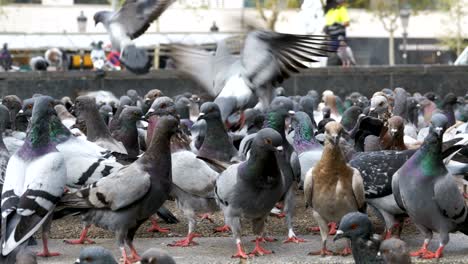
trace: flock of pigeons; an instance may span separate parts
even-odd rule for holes
[[[147,219],[152,219],[152,230],[162,230],[154,219],[156,214],[168,222],[178,221],[163,205],[169,199],[174,199],[189,223],[187,237],[170,245],[183,247],[195,245],[197,217],[209,218],[211,213],[222,210],[226,224],[217,231],[231,231],[236,242],[236,258],[245,258],[272,253],[261,244],[274,240],[266,235],[264,224],[271,212],[285,217],[288,230],[286,242],[299,243],[305,241],[294,233],[295,190],[303,189],[306,203],[319,225],[322,247],[311,255],[335,255],[326,247],[327,235],[335,235],[334,240],[347,237],[351,243],[340,254],[352,254],[357,263],[410,263],[409,255],[425,258],[441,258],[451,232],[459,231],[468,234],[468,215],[463,177],[468,174],[468,98],[449,93],[442,98],[433,93],[411,94],[401,88],[380,90],[370,98],[356,92],[342,99],[331,91],[324,92],[321,97],[313,89],[306,95],[287,96],[283,88],[276,88],[285,79],[304,68],[318,56],[327,56],[328,37],[285,34],[266,31],[253,31],[247,35],[240,56],[231,54],[225,41],[219,42],[215,53],[187,46],[172,46],[171,55],[178,69],[193,77],[215,100],[211,102],[189,92],[170,98],[155,88],[142,97],[134,89],[117,99],[108,91],[78,96],[73,102],[68,96],[58,100],[45,95],[36,95],[26,99],[11,95],[3,97],[0,105],[1,239],[1,263],[34,263],[35,256],[26,249],[42,226],[43,251],[38,256],[50,257],[59,254],[49,251],[47,240],[52,221],[71,215],[80,215],[84,228],[79,239],[66,242],[70,244],[92,243],[87,236],[88,228],[93,225],[115,232],[124,263],[175,263],[171,257],[154,248],[140,257],[133,244],[136,231]],[[110,34],[113,46],[122,48],[122,62],[133,72],[146,72],[148,55],[131,43],[174,1],[127,1],[117,13],[98,12],[94,21],[103,23]],[[426,237],[420,250],[409,253],[403,241],[398,239],[404,219],[408,217]],[[104,248],[91,247],[81,250],[79,263],[117,263],[112,255]],[[256,239],[253,251],[246,253],[241,238],[241,218],[250,219]],[[372,224],[366,213],[371,207],[386,224],[385,238],[374,236]],[[427,248],[433,232],[440,232],[440,247],[434,252]]]
[[[210,214],[222,210],[226,224],[217,231],[232,231],[237,247],[234,257],[245,258],[273,253],[263,247],[262,243],[274,240],[267,236],[263,225],[271,213],[284,214],[288,231],[286,242],[300,243],[304,241],[293,230],[296,188],[303,189],[307,206],[311,208],[322,238],[322,247],[311,255],[335,255],[325,247],[328,235],[335,235],[334,239],[349,238],[351,243],[340,254],[345,255],[352,253],[356,263],[409,263],[410,259],[404,242],[398,239],[404,219],[409,217],[426,238],[422,248],[410,255],[426,258],[440,258],[452,232],[468,233],[468,213],[461,179],[468,174],[467,154],[468,132],[468,106],[466,98],[449,93],[442,99],[432,93],[411,95],[402,88],[386,89],[375,93],[370,99],[358,93],[352,93],[343,100],[328,90],[321,97],[313,89],[305,96],[286,96],[283,87],[273,91],[274,98],[265,111],[254,108],[241,109],[223,119],[223,103],[203,102],[197,94],[186,93],[170,98],[158,90],[151,90],[143,98],[134,90],[130,90],[118,100],[108,92],[99,92],[77,97],[73,103],[67,96],[59,100],[41,94],[22,100],[14,95],[5,96],[0,105],[0,164],[2,180],[1,227],[2,263],[14,263],[30,253],[27,249],[37,231],[42,227],[43,249],[39,256],[57,256],[48,249],[47,240],[52,221],[69,215],[80,215],[84,226],[80,239],[66,241],[70,244],[93,243],[87,236],[87,229],[93,225],[115,232],[124,263],[160,258],[171,258],[157,250],[142,260],[133,245],[134,234],[141,224],[157,214],[168,222],[178,221],[162,204],[172,198],[188,220],[189,226],[187,237],[170,245],[183,247],[195,245],[197,217],[208,218]],[[241,218],[250,219],[256,239],[253,251],[247,254],[241,240]],[[373,236],[373,227],[366,213],[370,206],[386,224],[385,239]],[[82,251],[80,259],[113,258],[109,252],[100,247],[90,247]],[[440,246],[434,253],[427,248],[433,232],[440,232]],[[161,230],[153,219],[153,230]],[[396,262],[389,261],[386,257],[396,257]]]

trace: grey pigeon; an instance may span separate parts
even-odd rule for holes
[[[108,122],[106,122],[106,124],[108,123],[109,125],[109,130],[112,132],[120,127],[120,120],[119,118],[121,113],[125,107],[130,106],[132,105],[132,101],[131,98],[125,95],[120,97],[118,105],[114,115],[116,118],[110,118],[112,119]]]
[[[272,252],[261,247],[260,244],[264,235],[264,225],[269,212],[280,199],[284,192],[284,186],[280,168],[275,155],[278,149],[282,149],[282,138],[280,134],[271,128],[266,128],[261,130],[257,133],[253,141],[249,159],[241,163],[235,164],[230,166],[220,174],[216,182],[215,193],[219,204],[223,211],[226,223],[231,227],[237,247],[237,254],[232,257],[245,258],[249,258],[243,248],[241,241],[241,229],[240,220],[241,216],[245,217],[252,220],[253,232],[257,236],[255,250],[250,254],[257,255],[271,254]]]
[[[210,102],[206,102],[201,106],[199,120],[206,120],[206,132],[205,137],[201,146],[198,152],[198,156],[210,159],[212,159],[224,162],[230,162],[233,158],[237,156],[237,150],[234,146],[225,128],[221,118],[221,114],[220,109],[217,104]]]
[[[149,27],[151,23],[159,17],[175,0],[149,0],[137,1],[127,0],[117,12],[102,11],[98,12],[94,15],[95,24],[102,23],[110,36],[113,49],[119,51],[121,55],[120,59],[123,65],[133,72],[139,74],[148,73],[150,66],[150,59],[147,53],[144,49],[138,48],[131,42],[143,34]]]
[[[126,156],[127,152],[123,144],[114,139],[111,135],[107,126],[102,119],[96,106],[95,100],[93,97],[85,96],[78,96],[75,101],[75,111],[80,118],[86,122],[87,134],[87,140],[94,142],[98,145],[113,152],[125,154]]]
[[[189,227],[187,237],[184,239],[168,245],[171,246],[185,247],[198,244],[192,240],[197,236],[201,236],[195,232],[197,218],[197,214],[212,213],[219,210],[215,198],[214,193],[215,183],[218,173],[203,161],[197,158],[195,154],[189,151],[179,151],[172,154],[172,170],[173,184],[171,196],[173,196],[179,209],[183,211],[184,215],[188,220]]]
[[[340,59],[343,67],[348,67],[352,65],[356,65],[356,61],[353,54],[352,50],[348,45],[342,36],[341,35],[338,39],[340,40],[340,44],[337,50],[337,55]],[[340,38],[341,36],[341,40]]]
[[[158,249],[154,248],[150,248],[142,254],[141,264],[176,264],[175,260],[165,251]]]
[[[99,112],[101,116],[106,124],[109,124],[114,114],[113,115],[113,110],[111,106],[107,104],[103,104],[99,109]]]
[[[2,255],[5,256],[26,241],[43,225],[43,231],[44,251],[39,255],[46,256],[53,256],[58,254],[49,252],[47,242],[52,212],[63,193],[66,182],[67,174],[64,157],[56,148],[49,136],[51,116],[55,113],[53,106],[53,99],[49,97],[38,97],[34,105],[31,122],[31,126],[24,144],[11,158],[6,169],[5,180],[2,192],[2,242]]]
[[[126,106],[123,110],[118,118],[120,119],[119,124],[120,127],[112,132],[112,137],[123,144],[125,147],[129,158],[136,158],[140,154],[139,133],[138,135],[137,122],[144,118],[141,108],[134,106]]]
[[[215,54],[202,50],[180,46],[173,47],[172,56],[178,68],[196,79],[211,96],[216,97],[214,102],[219,105],[223,122],[227,120],[228,116],[238,110],[246,109],[249,105],[251,99],[256,95],[259,99],[261,109],[266,109],[273,97],[273,89],[292,74],[309,67],[301,62],[315,62],[314,56],[326,56],[327,50],[319,47],[326,44],[323,36],[311,36],[286,34],[268,31],[252,31],[246,37],[240,57],[234,56],[230,51],[225,41],[219,42]]]
[[[170,145],[170,139],[178,130],[178,120],[170,116],[165,116],[159,120],[149,148],[139,159],[130,165],[124,167],[117,172],[104,178],[89,186],[81,189],[75,193],[65,194],[62,198],[59,212],[63,210],[64,214],[72,213],[74,209],[82,212],[85,220],[99,227],[115,232],[120,250],[125,263],[140,259],[133,245],[134,234],[140,226],[162,206],[164,202],[168,199],[172,184]],[[131,251],[131,257],[126,254],[126,245]],[[72,212],[65,211],[72,210]]]
[[[411,253],[411,255],[429,259],[442,257],[444,248],[449,241],[449,233],[459,231],[468,234],[467,225],[468,213],[463,196],[459,190],[454,178],[444,165],[442,150],[442,137],[449,124],[449,119],[443,114],[438,113],[433,115],[430,128],[429,133],[420,149],[393,175],[392,188],[395,198],[399,207],[404,208],[412,221],[424,235],[425,240],[423,245],[420,250]],[[434,231],[439,233],[440,247],[434,252],[428,250],[428,244],[431,239]]]
[[[16,264],[37,264],[37,260],[36,253],[33,252],[27,248],[23,248],[25,249],[21,249],[16,256]]]
[[[2,104],[6,106],[10,112],[10,120],[11,128],[12,130],[16,130],[15,124],[17,113],[21,110],[22,106],[22,102],[18,96],[14,95],[8,95],[2,98]]]
[[[382,241],[380,248],[380,253],[383,259],[385,264],[411,264],[411,259],[409,254],[409,250],[405,242],[399,239],[393,238]]]
[[[86,247],[81,249],[79,257],[75,263],[76,264],[116,264],[118,263],[110,251],[102,247],[98,246],[92,246],[90,247]]]

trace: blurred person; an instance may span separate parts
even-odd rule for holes
[[[32,71],[47,71],[48,66],[49,68],[49,64],[48,62],[44,57],[40,56],[35,56],[37,57],[32,57],[30,60],[30,66]]]
[[[118,69],[120,70],[121,66],[120,56],[120,52],[117,51],[113,49],[111,45],[110,45],[107,47],[111,50],[110,51],[107,56],[107,60],[108,64],[112,66],[113,68]]]
[[[0,53],[0,66],[4,71],[8,71],[12,69],[12,57],[8,49],[8,44],[4,42],[2,50]]]
[[[350,21],[347,9],[345,5],[345,0],[327,0],[324,10],[325,16],[325,26],[323,30],[325,34],[329,35],[334,42],[334,50],[337,50],[340,44],[340,40],[338,39],[341,35],[346,40],[346,27],[350,26]],[[341,65],[338,55],[334,55],[330,56],[328,60],[328,65]]]
[[[46,51],[45,54],[44,58],[45,58],[49,66],[55,67],[56,70],[63,70],[63,55],[61,50],[57,48],[51,48]]]
[[[91,43],[92,49],[90,54],[91,60],[93,64],[93,69],[98,71],[100,70],[104,70],[104,69],[106,62],[106,55],[104,50],[102,47],[103,43],[104,42],[100,41],[98,43],[94,43],[94,42]]]

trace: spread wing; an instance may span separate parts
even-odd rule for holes
[[[135,39],[141,35],[149,28],[150,24],[160,16],[175,0],[127,0],[123,5],[119,11],[113,16],[112,21],[118,23],[123,26],[127,34],[131,39]]]
[[[253,87],[262,87],[270,84],[276,86],[281,83],[293,73],[297,73],[302,69],[309,68],[302,62],[317,62],[316,57],[326,57],[328,52],[330,52],[327,48],[328,45],[326,36],[303,35],[286,34],[268,31],[253,31],[247,36],[241,56],[242,65],[245,70],[244,75],[253,85]]]
[[[224,41],[220,41],[217,45],[217,49],[215,54],[198,48],[180,45],[175,45],[171,47],[170,56],[173,59],[177,69],[188,75],[195,80],[213,97],[217,96],[221,91],[229,75],[230,66],[239,61],[238,57],[230,53]]]

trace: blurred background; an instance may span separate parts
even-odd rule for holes
[[[331,13],[337,8],[345,8],[347,19],[343,31],[347,45],[352,49],[357,65],[439,64],[441,65],[466,64],[466,56],[462,54],[467,44],[468,0],[350,0],[346,1],[334,0],[178,0],[149,28],[145,34],[136,40],[137,45],[146,48],[153,58],[153,67],[162,69],[171,68],[171,63],[167,56],[167,44],[178,43],[202,46],[207,49],[214,49],[217,41],[226,38],[238,39],[253,26],[287,33],[310,34],[323,34],[327,30],[326,26],[335,25],[333,20],[344,13]],[[102,10],[117,10],[124,1],[113,0],[0,0],[0,43],[5,43],[0,60],[10,57],[10,61],[2,62],[8,70],[23,71],[31,70],[31,60],[38,56],[44,57],[50,62],[46,71],[92,69],[94,60],[99,57],[105,58],[110,68],[116,70],[120,69],[118,61],[113,61],[119,54],[112,54],[109,39],[102,25],[94,26],[93,13]],[[341,62],[334,62],[328,61],[315,66],[333,65],[340,66]],[[237,42],[233,41],[233,52],[239,51]]]

